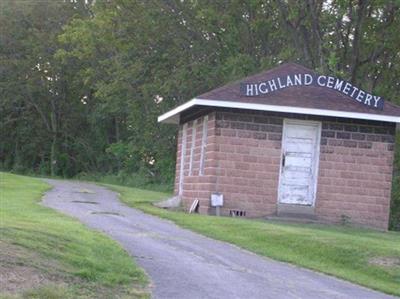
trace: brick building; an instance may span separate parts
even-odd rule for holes
[[[175,188],[175,193],[181,197],[184,206],[187,210],[198,199],[198,212],[204,214],[215,214],[215,208],[211,207],[210,198],[215,193],[224,195],[220,214],[252,217],[276,216],[293,217],[304,217],[327,222],[340,222],[344,220],[353,223],[387,230],[389,216],[396,124],[400,123],[400,108],[345,81],[329,76],[320,75],[297,64],[285,64],[276,68],[208,92],[160,116],[159,122],[179,124]]]

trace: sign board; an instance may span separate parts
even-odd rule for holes
[[[356,87],[350,83],[340,79],[330,76],[307,73],[302,73],[298,74],[289,74],[284,76],[276,77],[272,79],[261,82],[249,83],[241,83],[240,90],[241,95],[248,96],[248,97],[261,96],[279,90],[294,86],[316,86],[335,90],[345,95],[350,97],[361,104],[371,108],[383,110],[384,104],[384,99],[378,96],[373,95],[361,89]]]
[[[211,206],[214,207],[218,207],[223,206],[223,194],[221,193],[212,193],[211,196]]]

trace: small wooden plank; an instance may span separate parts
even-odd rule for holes
[[[195,199],[192,204],[189,210],[189,214],[193,213],[195,211],[199,204],[199,200],[197,199]]]

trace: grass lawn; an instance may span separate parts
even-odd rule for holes
[[[400,296],[400,232],[379,232],[371,230],[337,226],[306,224],[285,224],[262,221],[223,217],[214,217],[199,215],[191,215],[180,212],[173,212],[153,207],[150,202],[167,197],[169,194],[112,185],[104,185],[120,193],[121,200],[127,204],[154,215],[171,220],[181,226],[213,238],[229,242],[261,255],[322,272],[371,288],[384,292]]]
[[[49,185],[38,179],[14,175],[0,172],[0,298],[118,298],[148,298],[147,283],[147,278],[142,270],[135,265],[130,256],[114,241],[102,234],[87,228],[78,221],[40,205],[39,201],[45,191],[49,189]]]

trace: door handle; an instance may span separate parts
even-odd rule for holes
[[[286,160],[285,162],[286,158],[285,153],[283,153],[282,160],[282,168],[285,167],[285,164]]]

